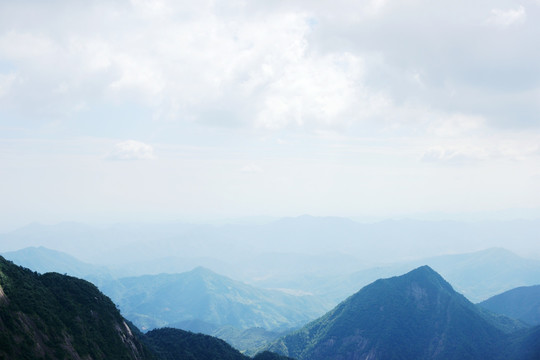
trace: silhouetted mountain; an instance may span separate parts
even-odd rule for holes
[[[92,284],[83,280],[55,273],[39,274],[18,266],[0,257],[0,359],[149,359],[153,358],[134,334],[137,331],[126,323],[113,303]]]
[[[301,329],[277,341],[268,349],[282,354],[300,359],[318,360],[323,359],[496,359],[500,352],[509,342],[507,335],[493,324],[497,319],[486,320],[487,315],[481,312],[463,296],[455,292],[451,286],[439,275],[429,267],[423,266],[399,277],[377,280],[343,302],[324,316]]]
[[[138,326],[145,330],[159,327],[182,324],[202,324],[206,327],[220,327],[228,325],[240,329],[247,329],[253,327],[263,327],[269,330],[287,329],[300,326],[324,313],[328,308],[322,301],[312,296],[295,296],[278,291],[259,289],[214,273],[210,270],[199,267],[189,272],[178,274],[163,274],[119,279],[103,286],[102,290],[118,304],[124,315]]]
[[[490,298],[478,304],[480,306],[492,312],[504,315],[514,319],[520,320],[531,325],[540,325],[540,285],[533,286],[516,288]]]

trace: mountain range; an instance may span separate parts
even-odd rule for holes
[[[446,255],[364,269],[350,274],[326,278],[319,278],[306,284],[300,283],[302,289],[323,296],[331,300],[340,301],[358,289],[380,278],[393,276],[407,272],[422,265],[427,264],[439,273],[454,286],[456,290],[465,296],[471,301],[476,303],[503,292],[517,287],[535,285],[540,283],[540,261],[521,257],[503,248],[491,248],[470,253]],[[265,283],[258,283],[260,287]]]
[[[540,358],[540,326],[531,327],[501,315],[497,315],[471,303],[430,267],[422,266],[404,275],[378,280],[364,287],[321,317],[277,340],[267,348],[270,352],[263,352],[254,356],[256,360],[317,359],[490,359],[530,360]],[[16,265],[0,257],[0,357],[4,359],[118,359],[217,359],[250,359],[218,338],[177,329],[163,328],[143,334],[121,316],[114,303],[89,282],[57,273],[40,274]],[[216,275],[200,267],[189,276],[210,276],[210,281]]]
[[[327,311],[330,305],[311,295],[297,296],[274,290],[261,289],[221,276],[201,266],[191,271],[179,274],[171,274],[149,275],[138,277],[122,278],[102,285],[101,290],[107,294],[118,304],[124,315],[143,330],[166,326],[181,326],[190,330],[200,331],[203,325],[209,329],[230,326],[243,330],[255,327],[260,327],[270,330],[279,331],[300,326]]]
[[[404,273],[424,264],[428,265],[437,271],[461,293],[474,303],[479,302],[516,287],[540,284],[540,260],[524,258],[502,248],[491,248],[470,253],[446,255],[405,262],[368,267],[350,272],[356,262],[356,269],[364,265],[352,257],[343,257],[337,254],[328,254],[320,256],[285,253],[261,254],[248,261],[237,264],[231,268],[243,269],[243,275],[235,278],[258,288],[280,289],[293,294],[312,294],[324,299],[327,303],[335,305],[360,288],[380,278],[393,276]],[[156,275],[162,267],[168,268],[170,273],[182,273],[202,265],[209,265],[213,268],[221,268],[224,272],[217,272],[223,275],[241,272],[230,268],[224,262],[217,266],[217,261],[208,258],[186,259],[169,257],[165,259],[120,265],[113,269],[83,262],[65,253],[41,247],[32,247],[3,253],[5,257],[20,265],[25,266],[41,273],[53,271],[86,279],[98,285],[132,274],[137,274],[144,271]],[[284,264],[285,269],[275,270],[272,264]],[[340,265],[332,267],[331,263]]]
[[[359,223],[346,218],[304,216],[285,218],[261,224],[192,224],[179,222],[160,224],[117,224],[98,226],[76,223],[62,223],[54,225],[32,224],[8,233],[0,234],[0,252],[12,251],[31,246],[42,246],[67,253],[89,263],[103,265],[127,264],[172,257],[187,259],[199,258],[216,259],[215,268],[209,263],[204,265],[215,271],[244,280],[241,273],[225,273],[219,268],[221,261],[231,265],[238,261],[245,261],[264,253],[290,253],[314,255],[329,254],[347,254],[357,259],[358,263],[345,262],[337,264],[341,273],[351,272],[386,262],[392,263],[435,256],[443,254],[472,252],[489,247],[500,247],[511,246],[510,251],[540,257],[536,251],[537,235],[540,231],[540,220],[492,221],[467,222],[451,221],[390,220],[373,223]],[[287,263],[275,262],[272,269],[281,274],[286,273]],[[157,272],[176,272],[188,270],[162,268]]]
[[[520,257],[504,249],[495,248],[467,254],[447,255],[415,261],[365,269],[351,274],[325,276],[320,273],[299,275],[293,274],[288,278],[278,279],[271,274],[264,280],[254,281],[255,286],[234,280],[200,267],[195,270],[177,274],[163,274],[118,278],[124,271],[115,272],[103,267],[82,262],[64,253],[40,247],[23,249],[3,254],[8,258],[39,272],[55,271],[84,278],[94,283],[117,303],[125,316],[144,330],[167,326],[213,335],[225,340],[246,353],[252,355],[289,329],[299,327],[319,316],[352,293],[378,279],[404,273],[424,263],[429,265],[440,273],[461,293],[466,293],[468,299],[476,302],[514,287],[540,283],[540,261]],[[300,257],[288,255],[290,263],[298,260],[298,266],[315,264],[315,258],[307,256]],[[520,316],[496,308],[494,311],[535,324],[532,314]],[[275,253],[260,264],[266,264],[280,255]],[[264,286],[284,289],[279,291],[266,290]]]
[[[220,339],[177,329],[158,329],[144,335],[134,326],[123,318],[112,301],[104,295],[92,284],[84,280],[56,273],[39,274],[14,264],[0,256],[0,358],[5,360],[38,359],[62,360],[67,359],[80,360],[115,359],[138,360],[171,360],[175,359],[196,360],[246,360],[250,359]],[[270,352],[264,352],[255,356],[255,360],[287,360],[287,358]]]
[[[428,266],[422,266],[402,276],[378,280],[351,296],[325,315],[302,328],[280,339],[268,348],[273,351],[302,360],[337,359],[343,360],[347,359],[522,359],[529,355],[540,356],[533,344],[526,344],[524,338],[538,340],[533,333],[538,329],[526,330],[516,322],[509,321],[482,311],[463,296],[454,291],[451,285]],[[519,356],[510,353],[508,349],[520,349]]]

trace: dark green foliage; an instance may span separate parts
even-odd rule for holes
[[[145,336],[145,341],[162,360],[174,360],[178,359],[187,360],[248,360],[250,357],[243,355],[224,341],[208,335],[194,333],[182,330],[170,328],[163,328],[148,332]]]
[[[168,328],[162,328],[148,332],[145,336],[145,343],[163,360],[174,360],[178,359],[187,360],[250,360],[250,358],[242,354],[224,341],[208,335],[194,333],[178,329]],[[293,360],[290,358],[266,351],[255,356],[254,359],[259,360]]]
[[[54,273],[41,275],[13,264],[0,256],[0,286],[5,295],[0,296],[0,359],[59,359],[85,357],[92,359],[150,359],[150,355],[133,335],[113,303],[89,282],[71,277]]]
[[[424,266],[400,277],[379,280],[367,286],[321,318],[273,344],[270,350],[301,359],[359,359],[363,358],[392,359],[494,359],[500,355],[500,350],[506,347],[509,341],[503,331],[489,323],[473,304],[454,291],[450,285],[429,267]]]
[[[292,358],[281,355],[271,352],[267,351],[266,351],[259,353],[255,356],[252,358],[255,360],[293,360]]]

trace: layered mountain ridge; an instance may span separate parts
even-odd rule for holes
[[[0,256],[0,359],[11,360],[40,360],[44,359],[55,360],[67,359],[80,360],[114,359],[135,360],[171,360],[175,359],[196,360],[247,360],[252,359],[241,353],[222,340],[209,336],[176,329],[157,329],[145,335],[122,317],[113,302],[98,290],[94,285],[84,280],[56,273],[39,274],[14,264]],[[265,352],[254,356],[256,360],[285,360],[288,358],[269,352]]]
[[[210,327],[232,326],[239,329],[246,329],[254,327],[263,327],[270,330],[281,330],[300,326],[322,314],[330,308],[328,304],[313,296],[296,296],[273,290],[260,289],[215,273],[203,267],[198,267],[191,271],[179,274],[164,274],[125,278],[103,285],[102,290],[109,295],[121,308],[125,316],[144,330],[177,324],[201,324]]]
[[[378,280],[357,292],[328,313],[297,331],[280,339],[268,348],[273,351],[302,360],[339,359],[497,359],[513,344],[510,338],[507,319],[502,323],[499,318],[480,311],[477,307],[455,291],[440,275],[427,266],[422,266],[402,276]],[[520,330],[518,325],[513,330]]]

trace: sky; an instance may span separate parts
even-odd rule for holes
[[[161,221],[258,216],[294,216],[302,214],[359,217],[387,217],[431,213],[458,214],[540,208],[540,1],[449,1],[407,0],[265,1],[243,0],[215,1],[168,1],[122,0],[60,1],[0,1],[0,230],[12,229],[31,222],[54,223],[64,221]]]

